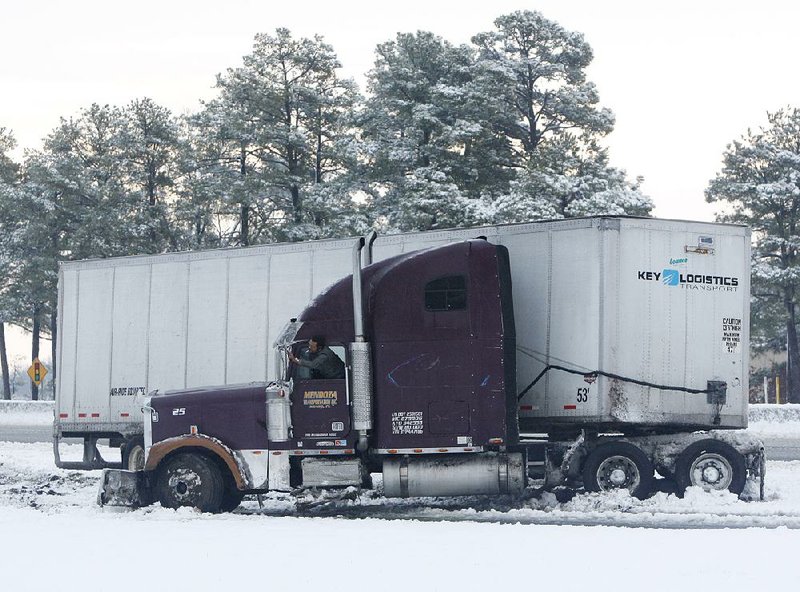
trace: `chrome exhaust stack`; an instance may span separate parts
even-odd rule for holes
[[[375,230],[371,230],[365,239],[366,243],[364,250],[363,265],[366,266],[373,264],[373,244],[377,238],[378,234]]]
[[[371,361],[371,344],[366,341],[364,326],[364,314],[361,275],[361,258],[366,242],[364,237],[360,237],[354,246],[353,253],[353,274],[352,274],[355,340],[351,345],[353,412],[353,426],[358,435],[357,449],[364,452],[368,447],[368,438],[373,426],[372,366]],[[367,250],[365,254],[367,261],[371,261],[371,246],[378,234],[372,232],[370,236]]]

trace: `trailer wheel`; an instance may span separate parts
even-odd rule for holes
[[[637,447],[627,442],[610,442],[599,446],[590,453],[585,461],[582,473],[585,490],[590,492],[626,489],[634,496],[640,499],[647,497],[652,490],[654,467],[646,455]]]
[[[124,469],[132,471],[143,470],[145,462],[145,453],[143,440],[139,438],[126,439],[122,446],[122,463]]]
[[[705,439],[694,443],[687,447],[679,456],[676,462],[675,478],[677,483],[677,495],[682,497],[687,487],[692,486],[698,486],[707,491],[718,490],[727,490],[737,495],[741,493],[744,488],[746,477],[746,465],[744,457],[730,445],[722,441],[711,439]]]
[[[162,506],[175,509],[184,506],[195,507],[204,512],[218,513],[221,509],[225,489],[222,475],[216,463],[198,454],[190,453],[181,453],[167,459],[164,465],[159,469],[156,482],[155,493]]]

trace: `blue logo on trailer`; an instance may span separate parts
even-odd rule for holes
[[[662,281],[664,285],[673,286],[679,285],[680,281],[680,274],[678,270],[668,269],[664,269],[662,273]]]

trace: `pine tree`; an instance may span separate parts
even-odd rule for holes
[[[494,222],[509,222],[524,219],[559,218],[600,215],[635,215],[648,216],[653,206],[653,202],[639,191],[640,179],[632,183],[628,181],[624,172],[609,165],[607,151],[593,143],[578,142],[568,133],[541,145],[527,167],[519,171],[509,194],[498,199],[494,205]]]
[[[11,394],[8,355],[5,337],[5,324],[15,320],[15,312],[9,296],[10,284],[12,280],[12,269],[15,264],[12,245],[16,228],[14,217],[14,209],[19,170],[19,165],[15,163],[10,154],[16,146],[16,141],[11,131],[4,127],[0,127],[0,372],[2,380],[2,399],[10,399]]]
[[[218,78],[219,96],[206,104],[192,123],[208,140],[199,150],[201,164],[209,178],[208,187],[213,188],[236,220],[235,226],[239,244],[285,239],[293,240],[323,236],[333,231],[332,213],[355,207],[351,187],[344,183],[345,172],[354,165],[347,116],[358,98],[354,83],[337,75],[340,65],[332,48],[318,36],[311,39],[294,39],[287,29],[278,29],[274,36],[257,34],[252,53],[244,57],[242,66],[230,69]],[[321,184],[340,183],[335,194]],[[319,208],[321,195],[328,201]]]
[[[789,365],[789,401],[800,404],[800,354],[798,350],[796,307],[800,289],[800,108],[787,108],[768,114],[768,125],[757,131],[748,131],[742,138],[731,143],[724,154],[722,169],[710,183],[706,193],[707,201],[723,204],[725,208],[718,216],[719,221],[747,224],[753,230],[753,261],[752,278],[753,286],[752,317],[753,333],[762,345],[787,344]],[[783,334],[779,337],[765,332],[776,328],[772,320],[778,307],[783,309]]]
[[[502,131],[514,153],[507,161],[517,170],[508,193],[485,207],[495,222],[518,221],[543,217],[563,217],[605,214],[648,215],[653,206],[651,201],[639,191],[640,180],[629,182],[624,171],[609,166],[607,150],[600,146],[599,140],[613,130],[614,117],[610,110],[599,107],[599,96],[593,83],[586,79],[586,70],[593,58],[592,50],[581,34],[570,32],[536,12],[519,11],[495,19],[495,30],[472,37],[479,54],[476,79],[492,100],[486,111],[494,127]]]
[[[117,140],[123,162],[120,172],[126,191],[125,198],[132,210],[131,237],[137,244],[130,244],[130,251],[138,253],[155,253],[177,249],[178,239],[173,222],[173,214],[182,145],[181,129],[176,119],[169,110],[148,98],[133,101],[120,111],[120,127]]]
[[[502,106],[498,110],[501,116],[497,122],[508,137],[516,141],[516,147],[521,156],[528,157],[534,154],[541,143],[569,131],[576,137],[588,135],[593,138],[603,136],[612,130],[614,121],[613,114],[607,109],[598,107],[599,97],[595,85],[587,80],[585,71],[593,59],[593,52],[581,34],[567,31],[556,23],[546,19],[538,12],[518,11],[495,19],[496,30],[476,35],[472,40],[479,49],[479,64],[483,74],[495,89],[495,95]]]
[[[415,34],[398,34],[396,39],[379,45],[376,50],[376,62],[368,77],[371,95],[360,118],[371,193],[375,196],[378,215],[385,219],[390,227],[406,230],[439,228],[469,224],[475,213],[476,199],[485,193],[507,189],[508,176],[504,177],[497,153],[509,150],[506,141],[492,130],[485,113],[489,105],[483,89],[477,86],[474,77],[475,51],[467,46],[455,46],[430,32],[419,32]]]

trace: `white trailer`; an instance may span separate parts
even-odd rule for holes
[[[482,236],[509,247],[516,331],[520,423],[523,430],[572,439],[611,430],[624,438],[654,442],[650,458],[665,470],[673,468],[677,455],[664,455],[660,442],[699,429],[746,427],[749,326],[749,230],[743,226],[623,217],[602,217],[382,236],[375,242],[375,261],[401,253]],[[65,263],[60,268],[59,301],[60,338],[56,404],[55,449],[58,466],[89,468],[111,465],[97,455],[96,440],[105,437],[122,446],[124,459],[134,466],[142,432],[142,396],[153,391],[273,380],[273,343],[282,327],[330,283],[351,273],[352,239]],[[61,461],[57,448],[63,437],[84,437],[84,458],[78,462]],[[562,467],[568,466],[569,452],[582,448],[566,446]]]

